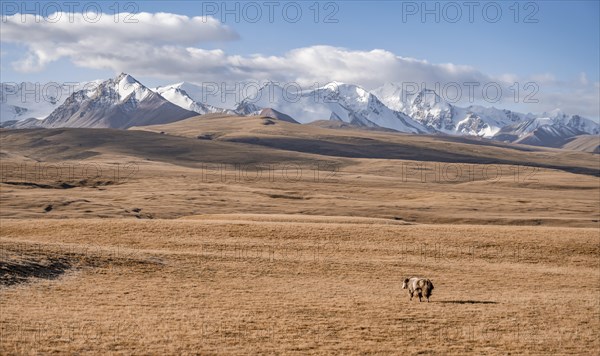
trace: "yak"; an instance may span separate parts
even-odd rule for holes
[[[434,288],[433,283],[429,279],[416,277],[409,277],[404,280],[402,287],[402,289],[408,289],[410,296],[411,301],[415,293],[417,293],[420,302],[422,301],[422,297],[425,296],[428,302]]]

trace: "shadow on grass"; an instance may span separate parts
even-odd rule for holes
[[[455,304],[499,304],[498,302],[490,301],[486,301],[468,300],[455,300],[451,301],[434,301],[434,303],[438,303]]]

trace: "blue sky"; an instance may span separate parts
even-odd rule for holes
[[[552,109],[552,94],[544,98],[545,93],[576,92],[578,97],[564,105],[574,108],[583,105],[580,92],[590,93],[592,110],[586,109],[587,116],[598,117],[598,101],[593,101],[600,78],[600,1],[481,2],[474,7],[471,20],[465,2],[436,2],[408,1],[374,1],[318,2],[280,2],[274,9],[273,23],[269,22],[266,1],[240,2],[145,1],[141,2],[118,2],[119,11],[129,10],[152,13],[163,12],[190,16],[210,15],[236,34],[235,38],[204,38],[194,43],[194,38],[173,45],[208,50],[223,50],[229,62],[242,58],[241,65],[235,68],[219,67],[210,73],[227,73],[227,80],[289,78],[277,71],[287,71],[295,63],[288,52],[298,49],[322,45],[350,51],[348,69],[370,71],[368,63],[353,67],[355,59],[378,48],[401,58],[415,58],[433,65],[450,63],[459,66],[468,66],[475,74],[467,78],[491,78],[522,82],[533,80],[539,83],[541,97],[547,106],[538,105],[531,110]],[[82,81],[113,76],[116,72],[127,71],[150,86],[186,80],[201,81],[201,77],[191,77],[183,71],[180,79],[171,68],[150,70],[146,67],[140,70],[132,64],[115,64],[104,58],[88,65],[89,59],[74,59],[72,55],[52,54],[55,58],[42,65],[26,66],[19,65],[30,51],[44,51],[43,45],[31,43],[24,39],[32,28],[28,27],[22,30],[23,39],[14,34],[18,29],[2,34],[2,57],[1,71],[2,81]],[[335,66],[331,72],[334,77],[321,80],[355,81],[366,87],[376,87],[377,81],[337,72]],[[292,18],[299,3],[303,14],[296,23],[287,22],[282,9],[286,6]],[[402,81],[401,76],[412,68],[407,67],[405,71],[393,69],[388,76],[381,75],[382,80]],[[274,56],[276,65],[285,60],[292,63],[269,71],[263,67],[263,62]],[[254,7],[260,8],[263,16],[254,24],[244,17],[244,9],[254,18]],[[102,12],[112,15],[115,11],[114,1],[101,2]],[[15,7],[3,1],[2,12],[11,15]],[[50,12],[48,2],[38,2],[39,13]],[[237,78],[234,74],[251,67],[252,74]],[[310,63],[318,66],[318,54],[311,50]],[[422,21],[423,5],[434,12]],[[297,72],[290,79],[307,78],[307,73]],[[224,15],[224,8],[237,9],[236,14]],[[87,2],[80,2],[74,13],[81,12]],[[69,47],[70,43],[63,39],[55,45]],[[327,14],[337,23],[324,23]],[[318,22],[314,22],[316,7],[319,11]],[[379,71],[378,62],[374,61],[373,71]],[[456,70],[451,69],[450,77],[456,79]],[[55,2],[64,10],[69,8],[61,2]],[[36,5],[30,5],[23,12],[34,10]],[[503,13],[496,17],[498,6]],[[189,31],[204,31],[203,27]],[[262,60],[253,61],[257,54]],[[4,20],[1,27],[8,28]],[[404,61],[397,66],[407,66]],[[519,109],[529,109],[520,104]],[[462,12],[458,17],[457,8]]]
[[[260,53],[271,54],[281,54],[289,49],[316,44],[326,44],[361,50],[383,48],[402,56],[423,59],[436,63],[448,62],[471,65],[489,73],[498,74],[509,72],[525,75],[533,73],[548,72],[561,76],[576,76],[582,71],[586,72],[593,78],[598,78],[600,58],[600,1],[537,1],[535,7],[524,8],[530,1],[520,1],[518,23],[514,23],[515,15],[514,1],[501,2],[502,15],[496,23],[487,22],[483,15],[482,7],[489,2],[481,2],[481,6],[474,8],[473,23],[469,23],[468,8],[461,5],[462,16],[455,24],[444,20],[444,2],[440,2],[440,21],[436,24],[434,15],[426,15],[426,22],[421,21],[421,11],[414,15],[406,14],[406,23],[402,18],[403,10],[410,2],[420,5],[423,1],[351,1],[337,2],[339,10],[334,17],[339,23],[314,23],[310,6],[315,3],[311,1],[303,3],[304,15],[298,23],[287,23],[277,11],[273,25],[264,20],[254,24],[243,21],[236,23],[233,15],[226,15],[227,24],[235,28],[242,36],[241,41],[228,44],[226,48],[244,54]],[[193,15],[203,15],[201,6],[193,6],[187,1],[173,1],[168,11]],[[139,7],[146,11],[164,11],[163,1],[149,1]],[[490,21],[494,19],[493,9],[492,5],[488,9]],[[451,7],[446,7],[448,19],[452,19]],[[334,10],[321,10],[321,17]],[[538,20],[538,23],[523,23],[527,20]],[[436,5],[427,4],[431,10]],[[321,7],[328,3],[323,1]]]

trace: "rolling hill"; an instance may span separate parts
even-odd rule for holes
[[[163,125],[134,127],[128,130],[76,128],[0,130],[2,218],[107,218],[168,219],[203,214],[257,213],[372,217],[415,223],[536,225],[591,227],[598,223],[597,193],[599,169],[596,154],[504,143],[491,140],[449,136],[400,134],[396,132],[369,131],[353,127],[335,128],[296,124],[269,117],[241,117],[210,114]]]
[[[243,143],[283,150],[337,157],[361,158],[396,159],[423,161],[488,164],[516,164],[557,169],[599,176],[597,161],[586,154],[498,142],[493,140],[478,138],[436,135],[411,135],[392,132],[365,130],[350,126],[343,130],[315,125],[302,125],[276,120],[276,125],[264,125],[264,118],[258,116],[252,117],[226,116],[215,114],[194,117],[165,125],[134,127],[130,129],[156,132],[171,135],[220,141]]]

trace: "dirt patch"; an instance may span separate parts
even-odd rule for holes
[[[311,198],[306,198],[301,196],[285,194],[267,194],[268,197],[276,199],[287,199],[300,200],[309,199]]]
[[[47,258],[43,260],[21,259],[9,261],[4,261],[0,260],[0,286],[9,286],[27,282],[30,278],[53,279],[57,278],[71,268],[71,264],[67,258]]]
[[[113,185],[117,183],[109,180],[105,181],[101,180],[81,180],[74,182],[69,182],[61,181],[44,183],[32,182],[6,181],[2,182],[2,183],[10,185],[19,186],[24,186],[33,188],[48,189],[69,189],[81,187],[95,188],[99,187]]]
[[[74,188],[74,186],[64,182],[55,184],[47,184],[31,182],[19,182],[7,181],[2,183],[6,184],[18,186],[25,186],[34,188],[49,189],[65,189]]]
[[[197,136],[197,139],[204,140],[213,140],[215,138],[215,134],[202,134]]]
[[[102,268],[123,267],[134,268],[139,267],[153,269],[165,265],[160,257],[145,254],[140,254],[136,251],[116,248],[103,248],[99,246],[87,245],[72,245],[19,242],[17,243],[10,242],[0,244],[0,288],[42,280],[55,280],[71,270],[78,270]]]

